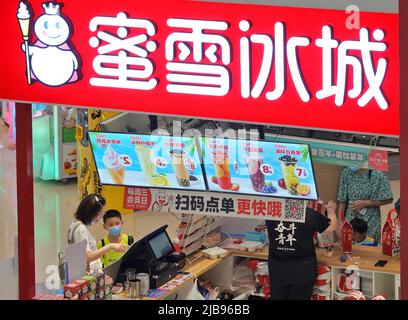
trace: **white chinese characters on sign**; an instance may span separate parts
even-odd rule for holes
[[[102,77],[91,78],[90,83],[94,86],[119,88],[145,90],[151,90],[157,86],[158,81],[152,77],[154,70],[153,62],[148,57],[149,54],[157,49],[157,43],[148,39],[156,34],[156,30],[154,25],[151,21],[143,19],[129,19],[125,13],[120,13],[115,17],[96,17],[91,20],[89,28],[93,32],[98,32],[90,40],[90,46],[97,49],[99,55],[93,60],[93,67],[95,72]],[[117,36],[106,31],[98,30],[102,27],[117,27]],[[129,30],[143,31],[144,33],[129,37]]]
[[[385,35],[382,30],[377,29],[372,33],[375,41],[371,43],[368,29],[364,28],[360,30],[360,41],[345,41],[339,44],[337,40],[333,39],[333,30],[328,26],[324,26],[322,30],[322,38],[316,40],[316,45],[322,48],[323,52],[323,89],[318,91],[316,95],[318,99],[323,99],[334,95],[336,105],[340,106],[344,104],[346,90],[350,99],[358,98],[362,94],[363,74],[366,76],[369,87],[366,92],[358,99],[358,104],[361,108],[365,106],[374,98],[382,110],[386,110],[389,105],[382,92],[381,87],[384,80],[387,67],[387,60],[380,57],[376,71],[372,57],[372,53],[377,52],[384,52],[387,48],[386,44],[380,41],[384,40]],[[337,71],[337,85],[332,85],[333,67],[333,49],[338,48]],[[347,91],[347,68],[352,67],[353,77],[353,88]],[[362,61],[348,53],[354,50],[361,51]]]
[[[270,35],[264,34],[254,34],[249,37],[245,37],[241,38],[241,96],[248,99],[250,95],[254,98],[258,98],[264,90],[272,67],[272,61],[275,60],[275,80],[276,86],[274,90],[265,94],[267,100],[277,100],[284,94],[286,87],[285,52],[286,53],[290,72],[297,91],[302,101],[307,102],[311,100],[311,95],[303,79],[297,57],[298,52],[296,47],[304,47],[310,45],[310,40],[305,37],[291,37],[287,42],[286,47],[284,38],[285,32],[285,26],[282,22],[275,23],[275,41]],[[251,81],[251,52],[250,48],[253,43],[261,44],[264,48],[261,68],[257,79],[252,89],[250,85]],[[240,30],[244,32],[249,31],[251,27],[248,21],[244,20],[240,22]]]
[[[240,84],[241,97],[255,99],[264,98],[270,101],[276,101],[284,95],[290,77],[301,100],[305,103],[309,102],[313,95],[302,72],[299,56],[302,50],[313,45],[322,49],[322,85],[315,93],[316,98],[321,100],[333,97],[336,105],[341,106],[345,103],[346,97],[357,100],[358,106],[364,107],[374,100],[382,110],[388,110],[389,104],[382,88],[389,62],[383,57],[374,60],[373,56],[377,56],[387,50],[384,31],[376,28],[372,33],[366,28],[360,29],[358,40],[339,41],[335,39],[333,28],[327,25],[322,27],[321,38],[314,41],[305,36],[296,36],[286,37],[286,25],[280,21],[274,24],[274,34],[250,32],[253,27],[249,20],[240,20],[239,29],[243,34],[239,44]],[[165,46],[167,91],[173,94],[188,94],[214,96],[225,96],[231,91],[231,76],[229,68],[232,60],[233,48],[227,36],[230,24],[224,21],[181,19],[169,18],[166,25],[175,30],[167,35]],[[158,79],[153,77],[154,67],[150,54],[157,50],[158,44],[151,39],[158,31],[151,20],[130,18],[122,12],[113,17],[96,17],[91,20],[89,27],[94,34],[89,41],[91,47],[97,49],[98,55],[94,58],[93,67],[98,77],[92,77],[89,82],[94,86],[144,90],[152,90],[158,86]],[[263,48],[259,71],[254,72],[254,50],[256,46]],[[273,77],[274,88],[269,88],[270,77]],[[117,28],[114,34],[111,28]],[[347,81],[349,72],[351,81]]]
[[[228,40],[223,36],[216,34],[212,34],[204,33],[205,30],[218,31],[227,31],[228,25],[226,22],[218,21],[190,20],[186,19],[169,19],[167,22],[168,26],[176,28],[191,29],[191,32],[175,32],[169,35],[166,41],[166,49],[167,69],[169,72],[166,79],[170,82],[167,86],[167,91],[173,93],[205,95],[218,96],[224,96],[229,92],[230,86],[230,75],[227,67],[231,61],[231,49]],[[184,62],[192,53],[195,63]],[[216,64],[219,59],[217,55],[218,51],[221,51],[221,60],[223,65]],[[203,63],[204,55],[211,64],[207,64]],[[177,51],[179,61],[175,61]],[[204,51],[203,46],[207,46]]]

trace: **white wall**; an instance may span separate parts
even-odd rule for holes
[[[337,9],[344,10],[347,6],[351,5],[355,5],[359,6],[360,10],[364,11],[383,12],[387,12],[398,13],[398,0],[209,0],[209,2],[241,3],[285,6],[302,7],[318,8]]]

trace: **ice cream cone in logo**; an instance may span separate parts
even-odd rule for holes
[[[103,162],[105,167],[109,173],[110,177],[111,177],[114,184],[124,185],[125,175],[125,168],[117,152],[113,149],[111,145],[110,144],[107,148],[103,157]]]
[[[22,1],[19,4],[19,6],[17,14],[17,19],[18,19],[24,44],[26,60],[27,76],[28,85],[32,83],[31,74],[31,68],[29,48],[29,42],[28,44],[30,33],[30,29],[31,15],[29,11],[27,4]]]
[[[190,185],[190,181],[188,169],[186,167],[184,163],[185,153],[182,149],[172,149],[169,153],[170,155],[172,166],[178,185],[184,187],[189,187]]]
[[[17,16],[20,26],[22,34],[24,40],[29,40],[29,35],[30,17],[31,19],[30,13],[28,9],[28,6],[22,1],[21,1],[18,9]]]

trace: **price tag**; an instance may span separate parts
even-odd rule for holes
[[[124,167],[128,167],[132,166],[132,162],[133,164],[131,157],[125,154],[123,154],[119,156],[122,163]]]
[[[186,159],[185,157],[184,164],[185,166],[188,170],[193,171],[197,168],[197,164],[196,164],[195,160],[189,157],[187,157]]]
[[[166,168],[168,165],[167,161],[165,161],[167,160],[161,157],[157,157],[154,159],[154,163],[157,168],[162,169]]]
[[[270,176],[274,175],[274,171],[273,167],[269,164],[267,163],[263,163],[265,164],[261,164],[260,169],[261,172],[266,176]]]
[[[308,178],[309,174],[308,170],[305,168],[301,167],[297,167],[295,170],[296,175],[301,179],[305,179]]]

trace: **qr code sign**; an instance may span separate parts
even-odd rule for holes
[[[298,200],[293,200],[287,199],[286,202],[285,207],[285,211],[284,216],[285,214],[285,220],[289,221],[304,222],[305,220],[306,204],[304,201]]]

